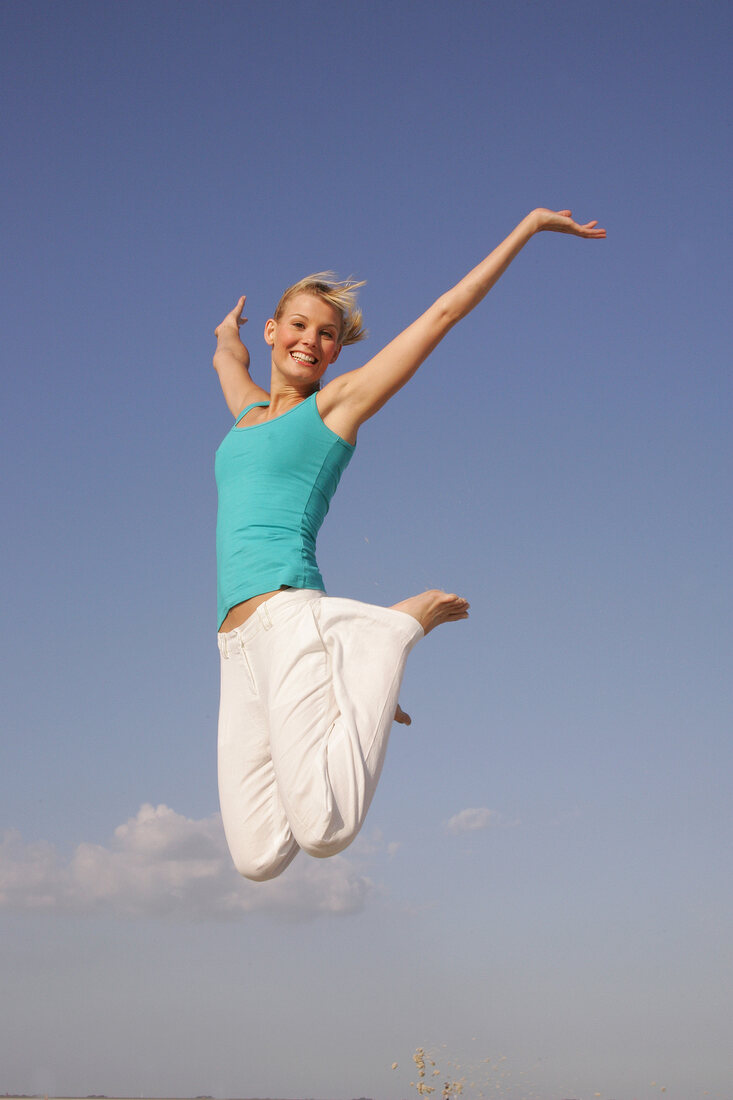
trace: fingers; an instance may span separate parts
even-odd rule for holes
[[[581,235],[595,239],[601,239],[606,237],[606,230],[602,228],[598,228],[598,224],[597,219],[579,227]]]
[[[574,232],[578,235],[595,238],[606,237],[606,230],[598,227],[598,220],[592,220],[587,223],[581,224],[573,222],[572,227],[569,231]]]
[[[224,320],[215,330],[214,334],[218,337],[220,329],[223,331],[222,327],[227,322],[234,321],[238,328],[247,323],[248,318],[241,315],[246,301],[246,295],[241,295],[235,306],[226,316]]]
[[[242,295],[239,299],[232,313],[238,325],[242,325],[246,323],[248,319],[242,315],[242,313],[246,300],[246,295]]]
[[[556,226],[560,231],[588,238],[597,239],[602,239],[606,237],[606,230],[602,228],[598,228],[598,220],[592,220],[584,224],[575,223],[572,219],[570,210],[556,211],[557,215],[568,219],[569,224],[565,226]]]

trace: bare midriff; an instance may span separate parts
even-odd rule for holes
[[[232,607],[221,625],[219,629],[219,633],[225,633],[235,629],[243,624],[254,612],[258,606],[276,594],[279,589],[254,596]]]

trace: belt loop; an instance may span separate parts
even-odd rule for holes
[[[223,635],[219,635],[218,640],[218,644],[221,656],[224,660],[228,659],[228,650],[226,637]]]
[[[267,601],[266,601],[259,605],[258,610],[261,622],[265,630],[271,629],[272,623],[267,606]]]

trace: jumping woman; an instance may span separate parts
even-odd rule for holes
[[[272,355],[269,393],[249,377],[249,353],[239,337],[245,300],[243,296],[216,329],[217,347],[213,362],[235,423],[216,452],[216,476],[219,496],[217,530],[218,608],[221,685],[218,754],[220,803],[226,836],[236,868],[249,879],[266,880],[281,874],[301,848],[317,858],[338,853],[354,840],[363,823],[381,772],[392,722],[411,722],[397,703],[406,660],[416,642],[440,624],[468,618],[467,600],[438,590],[422,592],[387,609],[327,595],[316,562],[316,537],[340,478],[354,451],[359,428],[404,386],[449,330],[481,301],[535,232],[554,231],[596,240],[606,236],[596,222],[576,224],[568,210],[535,209],[485,259],[365,365],[320,384],[343,347],[365,336],[355,296],[360,283],[334,281],[327,272],[307,277],[286,290],[263,333]]]

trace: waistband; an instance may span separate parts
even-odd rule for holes
[[[326,594],[323,590],[313,589],[286,589],[277,593],[259,605],[245,622],[231,631],[217,634],[219,650],[223,658],[238,650],[263,630],[268,630],[289,620],[305,604],[323,598]]]

